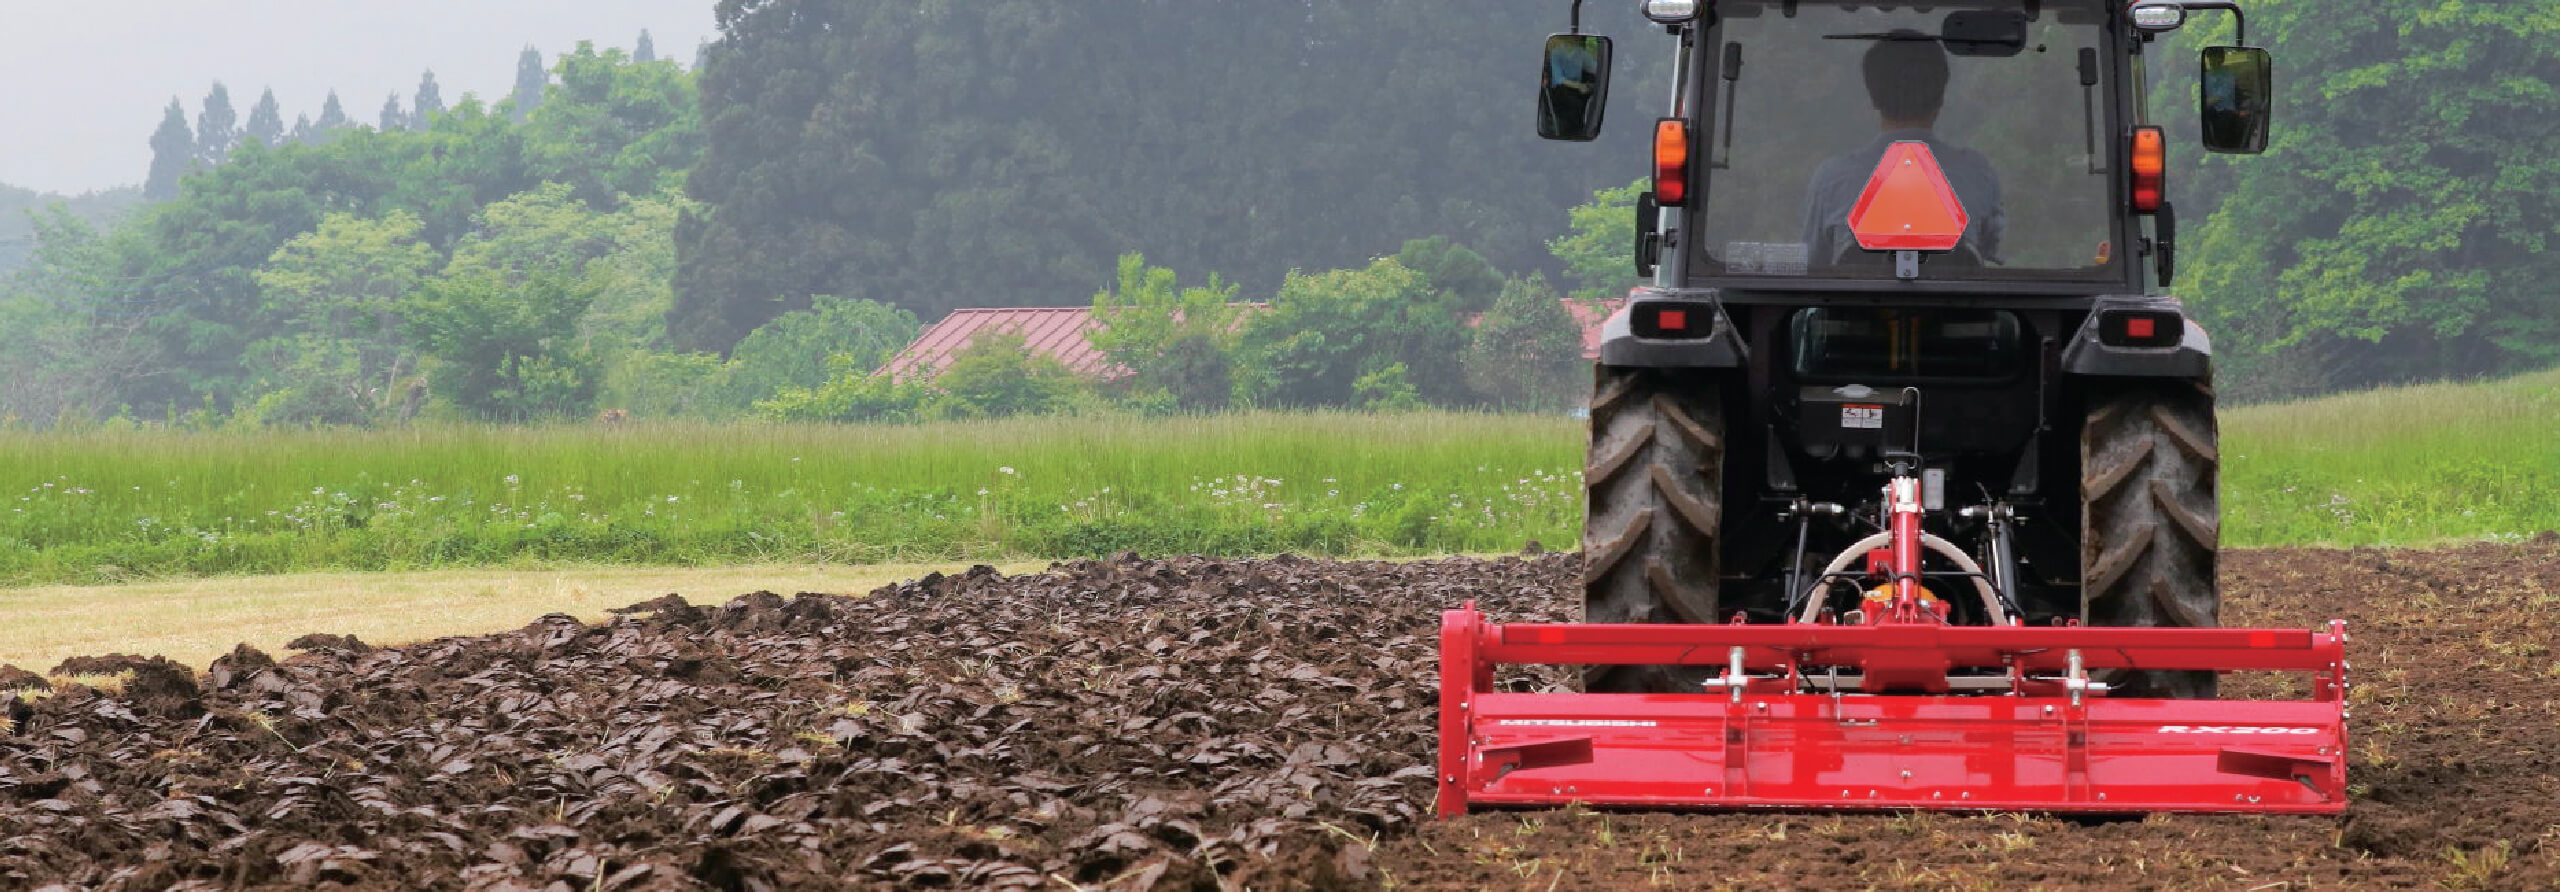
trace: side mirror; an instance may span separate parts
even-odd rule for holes
[[[2203,143],[2208,150],[2216,153],[2257,154],[2265,151],[2271,127],[2272,84],[2271,57],[2264,48],[2221,46],[2203,49],[2200,84],[2201,130]]]
[[[1544,139],[1590,142],[1600,135],[1605,118],[1613,44],[1605,35],[1557,34],[1546,40],[1538,112],[1538,133]]]

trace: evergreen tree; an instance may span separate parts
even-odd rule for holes
[[[549,78],[540,53],[535,47],[527,46],[520,56],[516,82],[511,98],[514,108],[514,119],[519,122],[525,121],[542,102]]]
[[[245,142],[263,146],[274,146],[279,144],[285,134],[279,105],[271,89],[266,89],[254,107],[246,123],[243,134]]]
[[[309,114],[299,114],[296,122],[285,138],[289,144],[305,144],[311,141],[314,135],[314,126]]]
[[[634,49],[632,59],[637,63],[645,64],[657,61],[657,56],[652,38],[648,30],[644,29],[640,34]]]
[[[180,101],[173,97],[161,123],[150,140],[155,155],[144,188],[145,199],[152,201],[166,201],[178,197],[180,179],[191,167],[196,147],[195,139]]]
[[[219,164],[239,141],[238,117],[225,86],[216,81],[205,101],[195,129],[197,144],[197,159],[208,166]]]
[[[443,113],[446,107],[432,69],[424,73],[413,102],[412,121],[418,129],[426,129],[431,126],[434,116]]]
[[[316,138],[325,141],[327,133],[353,126],[352,122],[346,114],[339,98],[334,90],[329,93],[320,116],[313,126],[313,133]]]
[[[401,104],[400,97],[395,92],[388,95],[379,115],[379,131],[388,132],[406,129],[409,119]]]

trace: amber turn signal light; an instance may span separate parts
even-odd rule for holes
[[[1658,122],[1654,145],[1654,192],[1658,203],[1663,206],[1677,207],[1685,204],[1689,173],[1690,144],[1689,131],[1684,119],[1666,118]]]
[[[2148,214],[2157,213],[2165,197],[2165,136],[2162,128],[2155,126],[2141,126],[2133,131],[2131,162],[2132,183],[2131,204],[2136,212]]]

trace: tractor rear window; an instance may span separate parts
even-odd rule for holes
[[[1981,310],[1895,310],[1816,308],[1799,311],[1793,318],[1794,364],[1799,376],[1810,380],[1873,384],[1926,379],[1992,380],[2008,378],[2020,371],[2025,354],[2020,324],[2014,312]]]
[[[2109,123],[2114,76],[2104,19],[2119,4],[2095,0],[1866,4],[1727,1],[1716,4],[1722,23],[1702,52],[1714,114],[1701,116],[1702,237],[1691,240],[1700,272],[1712,276],[1893,278],[1891,253],[1861,249],[1847,222],[1860,194],[1893,143],[1926,143],[1969,220],[1960,247],[1924,262],[1923,279],[2108,279],[2125,252],[2113,240],[2118,205],[2110,149],[2122,128]]]

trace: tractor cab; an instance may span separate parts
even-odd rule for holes
[[[2167,141],[2163,127],[2147,120],[2147,54],[2194,9],[2238,10],[2230,3],[2136,3],[2107,0],[1981,0],[1936,4],[1799,2],[1795,0],[1648,0],[1643,9],[1678,42],[1678,79],[1673,107],[1654,121],[1654,188],[1639,215],[1638,269],[1664,287],[1877,293],[2135,294],[2171,279],[2174,219],[2164,220]],[[2254,153],[2266,145],[2270,89],[2267,51],[2227,45],[2203,51],[2199,133],[2208,151]],[[1597,139],[1605,120],[1611,46],[1607,37],[1572,33],[1549,37],[1539,116],[1541,135],[1562,140]]]

